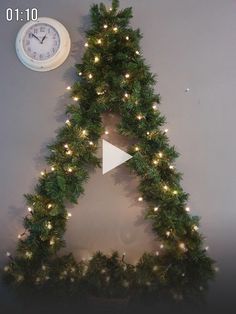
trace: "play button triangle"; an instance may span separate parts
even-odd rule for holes
[[[123,151],[105,140],[104,139],[102,143],[103,145],[103,168],[102,170],[103,174],[104,174],[115,168],[120,165],[132,158],[132,156]]]

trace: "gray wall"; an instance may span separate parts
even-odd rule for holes
[[[220,291],[222,300],[231,294],[230,288],[233,283],[235,252],[235,213],[236,187],[235,165],[236,155],[235,138],[236,90],[235,86],[236,68],[236,2],[232,0],[129,0],[120,2],[122,6],[134,6],[133,27],[140,27],[144,35],[142,43],[143,52],[153,72],[158,74],[159,80],[157,89],[162,95],[162,112],[167,116],[170,140],[182,155],[179,159],[177,166],[184,174],[183,184],[186,191],[190,193],[192,213],[202,216],[201,230],[207,238],[206,243],[210,248],[210,254],[217,260],[221,270],[216,282],[211,289],[210,300],[215,303],[214,296]],[[27,0],[23,1],[11,0],[1,0],[0,33],[0,159],[0,261],[4,264],[6,250],[14,251],[17,235],[22,229],[22,218],[26,212],[21,194],[31,191],[38,175],[44,165],[43,158],[46,144],[55,137],[55,132],[62,123],[63,106],[69,101],[64,88],[75,79],[74,63],[78,62],[83,52],[83,31],[88,23],[87,16],[92,0]],[[103,177],[99,170],[92,175],[86,186],[86,194],[72,210],[73,216],[69,223],[67,232],[68,248],[74,252],[77,257],[88,257],[96,248],[108,251],[112,248],[127,252],[127,258],[133,262],[145,249],[150,250],[155,248],[150,228],[141,218],[142,206],[136,204],[137,193],[136,189],[137,179],[128,176],[126,169],[122,168]],[[38,7],[41,16],[47,16],[56,18],[66,25],[70,33],[73,45],[70,57],[60,68],[48,73],[37,73],[27,69],[17,59],[14,48],[14,41],[22,22],[6,22],[3,11],[8,7],[18,8]],[[115,134],[111,134],[108,140],[121,146],[125,144]],[[127,192],[127,183],[133,188]],[[185,93],[185,88],[190,88],[189,93]]]

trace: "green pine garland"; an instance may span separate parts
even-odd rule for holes
[[[104,4],[93,5],[91,9],[91,28],[87,33],[86,51],[81,64],[76,65],[79,77],[71,90],[75,102],[67,107],[66,112],[68,116],[65,126],[61,128],[54,143],[48,146],[50,153],[46,159],[49,167],[42,173],[34,192],[25,196],[29,212],[24,221],[25,232],[20,238],[15,257],[9,256],[9,263],[4,269],[5,276],[8,281],[23,286],[56,287],[77,292],[83,290],[98,296],[123,296],[140,291],[151,291],[156,292],[167,291],[179,299],[186,295],[204,290],[209,279],[213,278],[215,270],[213,261],[207,255],[203,245],[203,239],[198,230],[199,218],[190,216],[187,207],[188,196],[181,187],[181,175],[173,166],[178,154],[174,147],[170,146],[166,133],[162,130],[165,120],[159,110],[160,96],[153,91],[156,81],[143,59],[139,45],[141,35],[139,30],[134,30],[128,25],[132,15],[132,8],[119,10],[119,0],[113,0],[111,9],[107,9]],[[148,205],[146,216],[152,223],[154,233],[162,243],[160,253],[145,253],[136,266],[125,263],[125,256],[119,257],[118,253],[107,256],[98,251],[90,261],[76,262],[71,254],[59,258],[57,254],[65,244],[63,238],[69,216],[66,209],[67,202],[76,203],[79,196],[84,192],[83,186],[88,177],[88,168],[100,166],[100,161],[96,156],[98,141],[104,133],[101,115],[107,112],[112,112],[120,115],[121,119],[118,129],[120,133],[133,139],[136,144],[129,148],[129,152],[133,157],[128,163],[129,168],[140,178],[140,191],[142,198]]]

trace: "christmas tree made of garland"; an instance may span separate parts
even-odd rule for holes
[[[48,166],[42,173],[33,193],[25,195],[26,202],[29,213],[24,219],[24,233],[20,235],[15,257],[8,253],[9,262],[4,269],[4,275],[8,282],[21,286],[60,287],[65,290],[77,292],[81,289],[98,296],[122,296],[141,291],[156,293],[167,290],[178,299],[193,292],[201,293],[207,286],[208,280],[214,277],[215,268],[212,259],[208,257],[204,248],[202,235],[198,232],[199,218],[189,215],[188,196],[181,187],[181,174],[175,169],[175,161],[178,155],[174,147],[170,146],[167,135],[163,128],[165,119],[159,110],[160,96],[154,92],[155,78],[150,72],[141,53],[139,44],[141,37],[140,30],[133,30],[129,25],[132,14],[132,8],[119,10],[119,0],[113,0],[111,8],[107,9],[104,4],[91,6],[91,27],[87,34],[86,50],[82,59],[82,63],[77,65],[78,79],[70,90],[73,103],[66,108],[67,121],[59,131],[55,142],[48,146],[49,153],[46,158]],[[89,168],[101,166],[96,154],[98,142],[105,131],[101,115],[108,112],[116,113],[121,119],[117,130],[123,135],[132,139],[136,143],[129,148],[129,152],[133,157],[127,164],[131,171],[140,178],[140,199],[147,203],[146,216],[152,223],[153,231],[161,243],[160,248],[158,242],[156,252],[145,253],[136,265],[126,264],[124,255],[120,257],[117,252],[107,255],[97,251],[89,261],[75,261],[72,255],[60,256],[59,251],[65,244],[63,239],[69,214],[66,209],[66,203],[76,203],[79,196],[84,192],[83,185],[88,178]]]

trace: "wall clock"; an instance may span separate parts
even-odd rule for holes
[[[35,21],[31,21],[25,24],[19,31],[17,35],[16,42],[16,51],[17,55],[20,60],[24,65],[32,70],[39,71],[49,71],[54,69],[61,65],[65,61],[69,54],[71,45],[70,37],[68,32],[64,26],[59,22],[55,19],[42,17]]]

